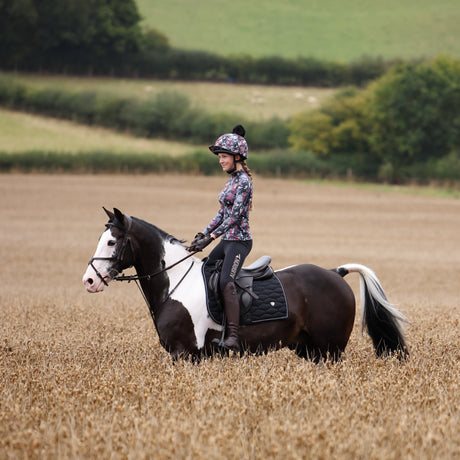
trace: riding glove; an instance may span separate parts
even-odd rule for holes
[[[197,251],[201,251],[213,241],[213,238],[209,235],[204,235],[203,233],[199,232],[195,237],[190,246],[187,248],[189,252]]]
[[[205,237],[205,234],[201,232],[198,232],[195,236],[191,243],[190,247],[194,246],[199,241]]]

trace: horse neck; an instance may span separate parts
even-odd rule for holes
[[[168,282],[165,274],[159,272],[164,268],[162,262],[164,259],[164,245],[163,232],[152,225],[138,219],[133,219],[133,228],[131,232],[135,240],[136,254],[134,265],[137,275],[141,278],[140,284],[152,314],[152,316],[156,307],[161,301],[163,293],[167,288]],[[148,279],[148,275],[154,275]]]
[[[143,227],[141,234],[137,239],[139,256],[136,261],[135,268],[138,275],[141,279],[141,287],[148,304],[152,316],[155,323],[162,309],[170,291],[178,284],[190,266],[191,262],[187,259],[173,267],[173,265],[191,255],[184,246],[175,238],[163,231],[150,224],[140,221],[139,223],[141,228]],[[201,265],[202,261],[193,256],[193,263]],[[149,278],[142,278],[153,274],[155,275]],[[168,269],[163,272],[164,268]]]

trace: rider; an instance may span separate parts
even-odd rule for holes
[[[220,208],[217,214],[203,231],[197,234],[189,247],[189,251],[200,251],[218,237],[222,237],[218,245],[211,252],[206,263],[213,264],[218,260],[223,260],[220,282],[220,287],[224,303],[224,308],[227,321],[227,336],[221,346],[236,351],[240,349],[238,336],[239,324],[239,302],[234,281],[252,247],[252,239],[249,226],[249,212],[252,208],[253,189],[251,172],[245,163],[248,157],[248,147],[245,137],[245,129],[240,124],[233,128],[232,133],[223,134],[209,149],[219,157],[219,162],[223,170],[231,175],[224,188],[219,195]]]

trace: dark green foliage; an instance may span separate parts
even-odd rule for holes
[[[18,171],[25,172],[64,172],[97,173],[117,173],[121,172],[138,173],[150,173],[173,172],[191,174],[202,174],[207,175],[222,174],[222,170],[215,156],[208,151],[198,151],[193,154],[176,157],[166,155],[130,154],[113,154],[109,152],[97,152],[70,154],[55,152],[32,151],[28,152],[9,154],[0,152],[0,172]],[[326,177],[334,173],[334,169],[311,154],[299,153],[280,150],[266,154],[255,154],[251,156],[250,165],[260,176],[298,177]]]
[[[432,158],[440,158],[446,155],[455,147],[460,146],[460,61],[445,57],[440,57],[432,63],[424,63],[417,66],[401,65],[396,67],[372,86],[372,97],[369,104],[369,116],[372,129],[371,145],[374,151],[385,161],[390,163],[397,169],[403,166],[427,161]]]
[[[289,141],[294,148],[302,148],[331,159],[333,155],[351,154],[355,162],[363,165],[368,164],[378,171],[376,175],[380,180],[399,182],[415,178],[426,180],[431,177],[455,177],[457,156],[449,154],[460,147],[460,60],[443,55],[432,62],[424,62],[417,65],[399,64],[364,91],[354,89],[342,91],[316,111],[301,113],[294,116],[289,123],[290,133]],[[451,165],[452,174],[447,174],[446,165]]]
[[[385,72],[393,62],[367,57],[355,62],[346,64],[332,61],[301,57],[294,59],[271,56],[259,58],[243,55],[225,57],[205,51],[176,49],[171,48],[167,37],[158,31],[147,28],[143,30],[140,25],[141,18],[134,0],[0,0],[0,68],[5,70],[44,71],[53,73],[103,75],[213,81],[228,81],[246,83],[294,85],[311,85],[325,87],[351,84],[362,85]]]
[[[23,85],[13,82],[10,78],[0,77],[0,104],[7,107],[24,109],[26,106],[26,102],[28,98],[28,92],[27,88]]]
[[[173,173],[213,175],[223,173],[214,155],[207,151],[200,150],[192,154],[176,157],[152,154],[115,154],[105,151],[98,151],[72,154],[56,152],[32,151],[21,153],[0,153],[0,172],[31,172],[54,173],[68,172],[77,173],[133,173],[137,174],[158,173]],[[361,161],[360,157],[349,154],[331,155],[327,160],[309,152],[295,152],[287,150],[278,150],[263,154],[251,154],[249,161],[249,166],[257,176],[288,178],[337,179],[375,181],[378,176],[378,165]],[[442,159],[405,167],[399,174],[399,182],[431,183],[435,181],[442,184],[453,185],[458,184],[460,175],[460,154],[452,153]]]
[[[271,120],[260,122],[248,122],[244,124],[247,129],[247,139],[249,144],[252,149],[262,150],[282,148],[287,147],[287,141],[289,134],[289,129],[286,122],[278,118],[272,118]]]
[[[324,155],[347,153],[353,153],[357,155],[365,155],[370,153],[369,140],[371,129],[368,119],[367,108],[368,104],[367,95],[353,88],[349,88],[341,91],[333,98],[316,111],[299,113],[293,116],[289,124],[290,130],[289,141],[294,148],[303,148]]]
[[[123,67],[123,59],[144,48],[151,48],[153,42],[150,34],[143,38],[139,23],[141,19],[134,0],[15,0],[1,0],[0,5],[0,60],[2,68],[23,68],[29,70],[43,70],[59,72],[91,72],[93,69],[110,73],[116,67]]]

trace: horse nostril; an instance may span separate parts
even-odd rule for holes
[[[93,280],[92,278],[88,278],[87,281],[88,284],[91,285],[92,285],[94,281]]]

